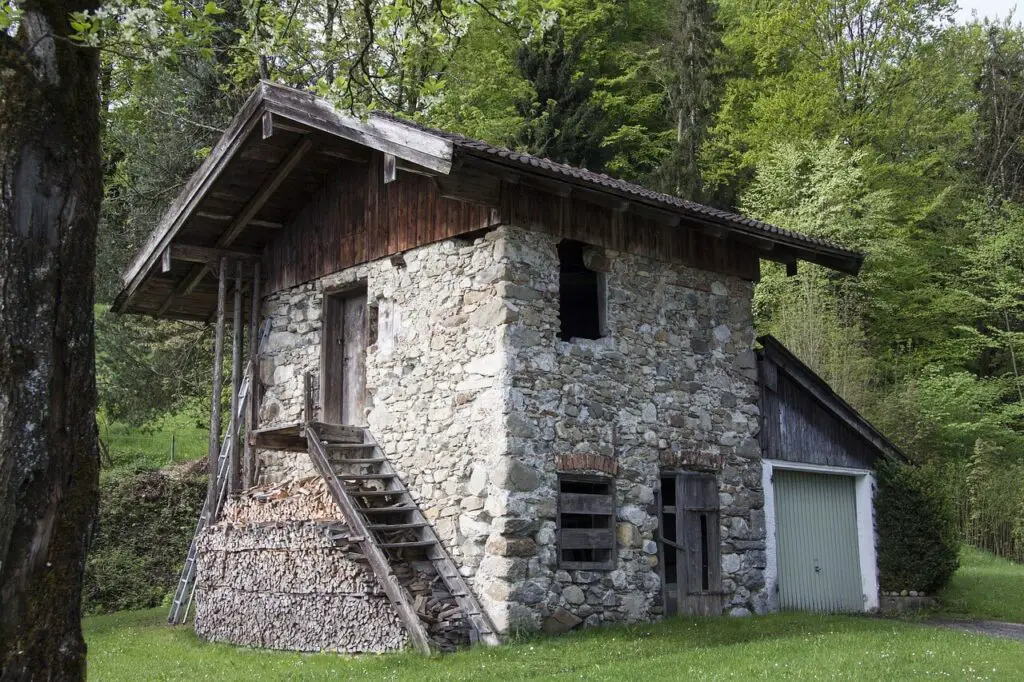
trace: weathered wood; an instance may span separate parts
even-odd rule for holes
[[[202,246],[190,244],[174,243],[164,252],[169,254],[169,259],[198,263],[210,264],[218,262],[220,258],[227,257],[235,261],[255,263],[260,260],[261,254],[254,251],[247,251],[236,249],[228,249]]]
[[[362,551],[377,578],[395,607],[411,641],[421,652],[428,655],[432,652],[430,640],[404,588],[399,584],[392,571],[388,560],[366,527],[359,512],[344,486],[336,478],[327,460],[320,440],[321,436],[311,425],[305,427],[310,457],[314,466],[326,482],[336,504],[340,507],[345,518],[355,534],[367,538],[359,544]]]
[[[238,490],[241,484],[240,451],[238,440],[240,435],[239,404],[242,373],[242,262],[236,262],[232,331],[232,387],[230,425],[230,436],[233,441],[228,464],[228,492],[232,493]]]
[[[879,456],[899,461],[905,459],[901,451],[832,390],[828,385],[775,339],[762,336],[759,340],[763,347],[758,360],[760,378],[762,428],[759,438],[765,458],[851,468],[872,468]]]
[[[451,167],[453,144],[441,137],[385,118],[373,117],[365,121],[343,115],[329,103],[311,93],[264,81],[259,87],[267,110],[308,126],[395,156],[441,173],[448,173]]]
[[[559,498],[559,504],[561,512],[568,513],[593,514],[613,514],[615,510],[614,499],[609,495],[597,495],[570,493],[560,493]]]
[[[213,383],[211,401],[211,413],[208,458],[208,473],[209,477],[207,497],[210,508],[215,506],[218,493],[218,459],[220,451],[222,383],[223,379],[223,351],[225,312],[227,292],[227,258],[222,258],[219,265],[218,291],[213,364]]]
[[[114,310],[125,311],[144,280],[144,276],[160,253],[169,245],[171,240],[200,201],[227,166],[232,158],[261,120],[260,108],[262,96],[258,89],[248,99],[200,167],[190,178],[185,187],[168,208],[155,231],[125,272],[123,279],[125,287],[115,301]]]
[[[250,308],[248,329],[249,339],[248,359],[251,379],[249,407],[247,413],[246,434],[242,470],[242,484],[246,489],[255,483],[255,451],[248,436],[257,427],[261,394],[258,368],[259,354],[257,331],[261,317],[261,288],[260,275],[261,265],[258,261],[254,266],[254,275],[250,298]]]
[[[565,549],[614,549],[616,541],[614,529],[586,529],[564,528],[559,530],[559,547]]]

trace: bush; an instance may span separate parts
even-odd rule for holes
[[[83,594],[83,610],[90,614],[158,606],[176,586],[206,492],[206,477],[203,471],[203,462],[155,471],[141,470],[103,478],[101,482],[99,521],[86,564]]]
[[[959,540],[955,508],[929,470],[887,462],[880,465],[877,471],[878,488],[875,499],[876,528],[878,535],[878,561],[880,586],[883,591],[917,590],[932,594],[947,584],[958,567]]]

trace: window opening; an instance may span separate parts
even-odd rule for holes
[[[584,570],[609,570],[614,568],[615,535],[614,528],[614,493],[611,479],[559,476],[559,516],[558,520],[559,546],[559,564],[561,568]]]
[[[574,338],[597,339],[603,337],[603,292],[604,280],[601,274],[586,267],[584,260],[584,243],[564,239],[558,246],[560,268],[559,273],[560,299],[560,340],[569,341]]]

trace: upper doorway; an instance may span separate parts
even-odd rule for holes
[[[365,426],[366,386],[367,310],[367,293],[364,285],[360,287],[324,294],[321,367],[321,387],[322,417],[325,422],[346,425]]]

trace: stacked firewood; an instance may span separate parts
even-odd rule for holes
[[[469,636],[468,625],[460,608],[443,581],[429,561],[416,560],[394,565],[393,569],[396,577],[409,593],[413,601],[414,607],[434,643],[443,651],[450,651],[469,644]]]
[[[241,491],[227,500],[220,520],[237,523],[277,522],[299,520],[321,520],[341,518],[341,513],[335,504],[322,477],[317,476],[307,478],[287,480],[269,487],[256,487]]]

